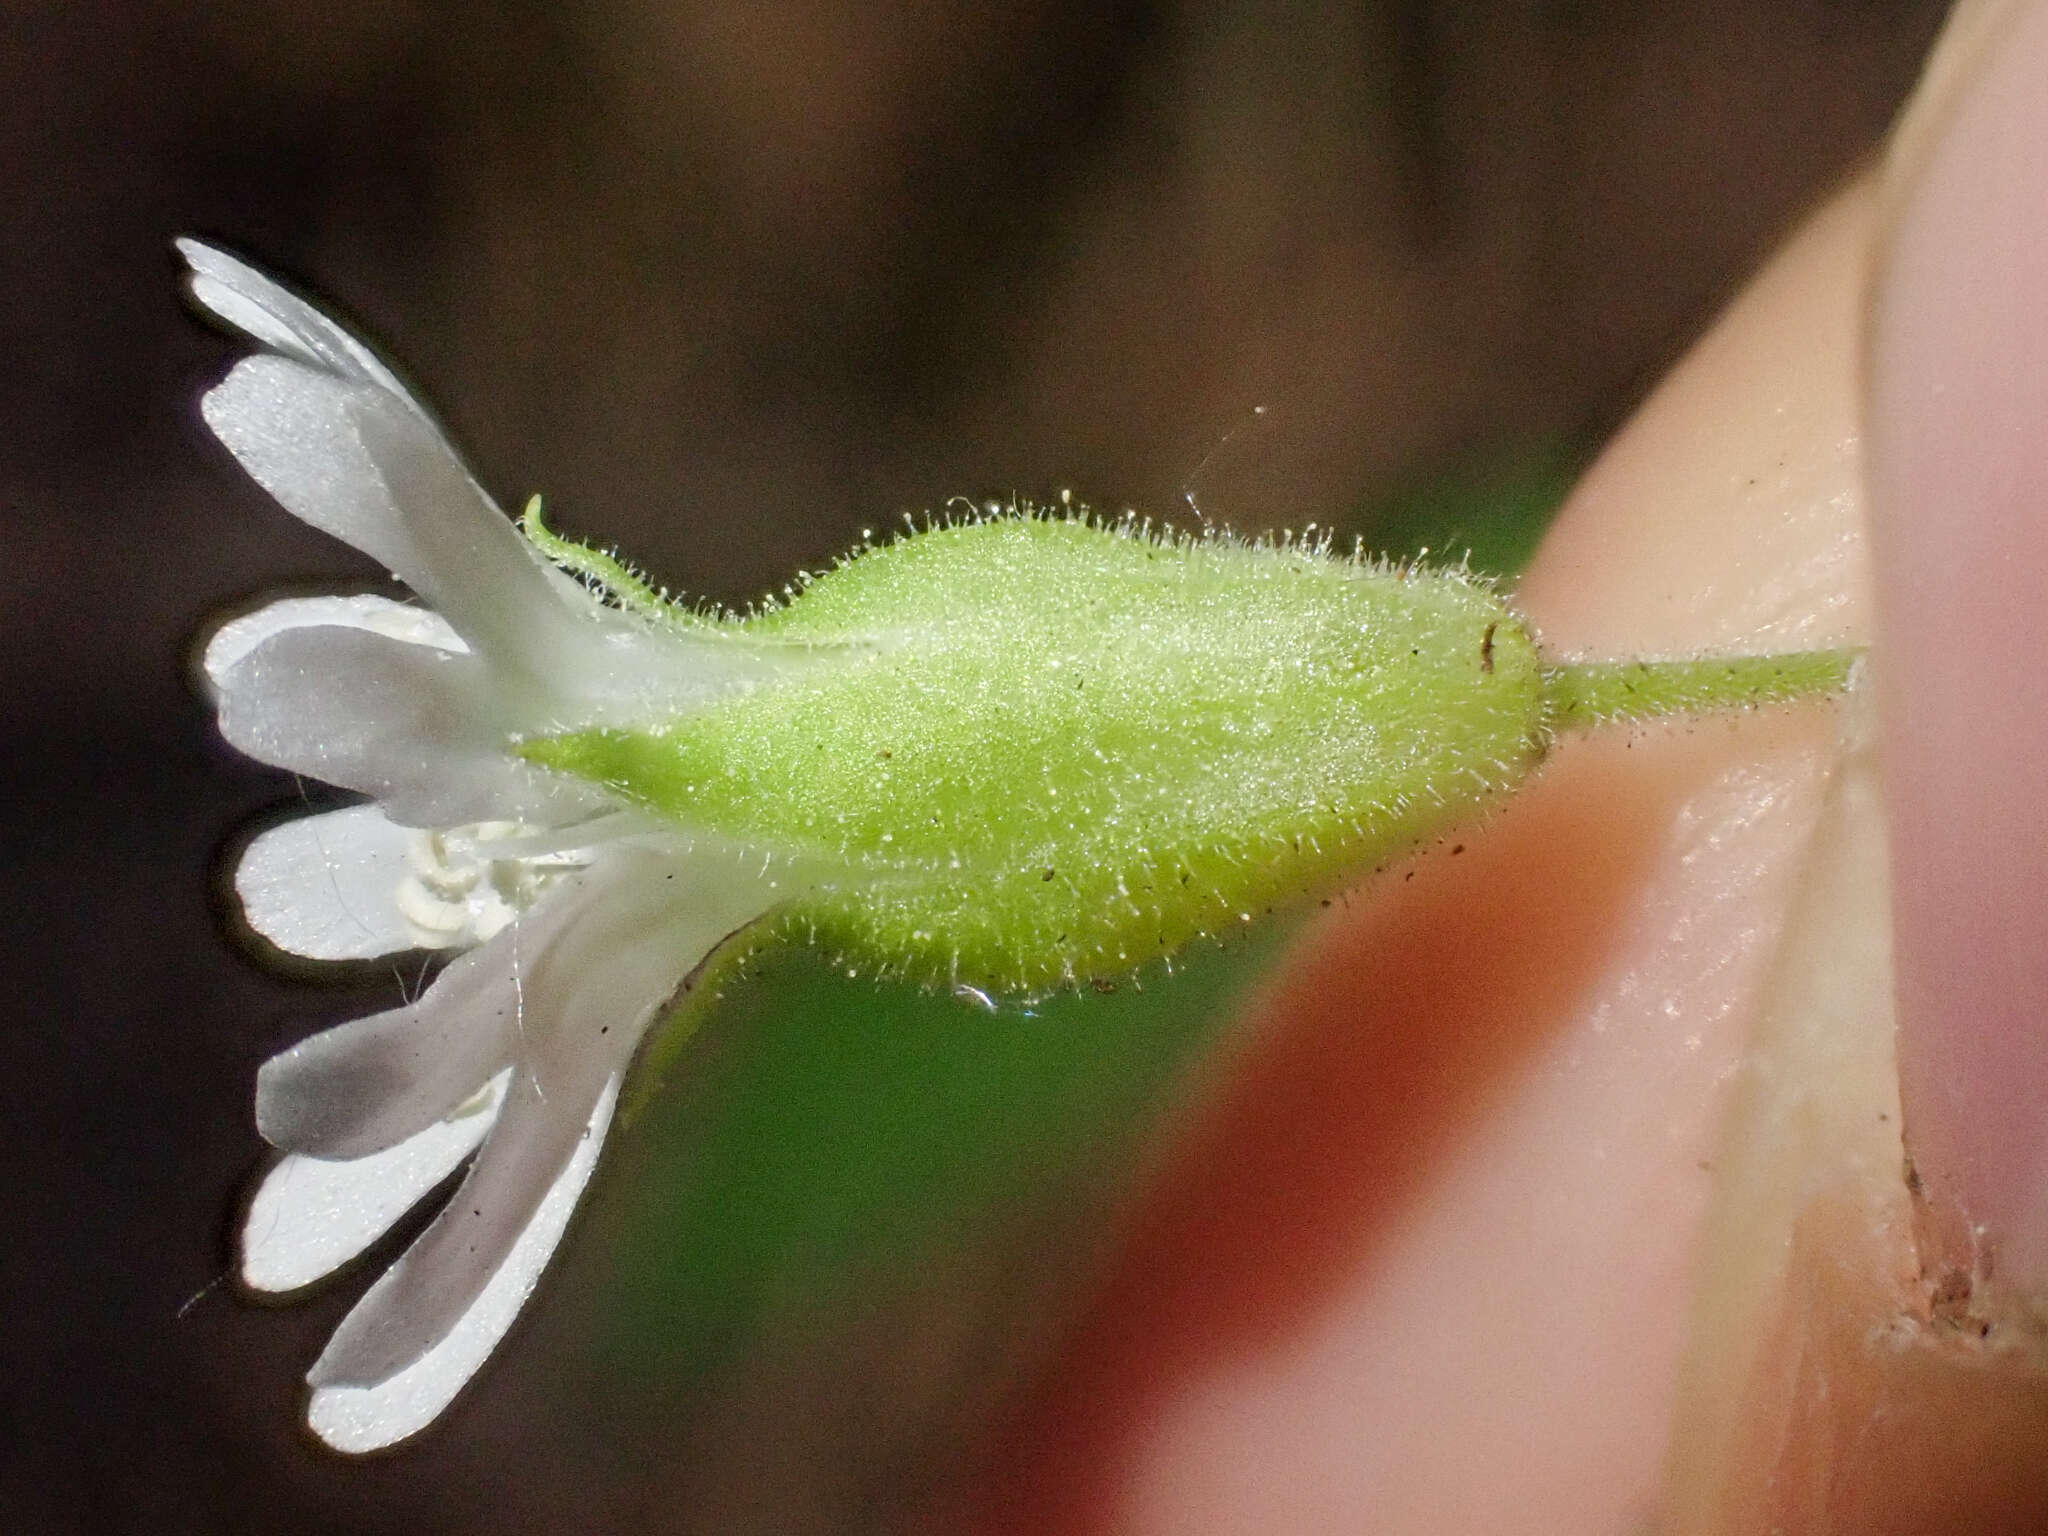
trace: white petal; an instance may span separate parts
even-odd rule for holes
[[[534,724],[584,724],[656,718],[826,658],[830,650],[754,641],[730,631],[683,634],[610,609],[550,568],[483,492],[429,422],[406,400],[327,376],[285,358],[259,357],[242,362],[202,403],[207,422],[253,476],[296,516],[372,555],[429,602],[499,673],[499,685]]]
[[[384,1448],[420,1431],[440,1415],[506,1334],[555,1250],[596,1163],[615,1106],[619,1078],[607,1079],[576,1147],[504,1257],[444,1337],[404,1368],[374,1385],[316,1385],[308,1407],[308,1424],[323,1441],[342,1452],[361,1453]]]
[[[433,1353],[459,1324],[514,1250],[583,1134],[588,1106],[612,1090],[640,1037],[682,977],[728,934],[758,916],[784,894],[755,870],[715,858],[675,858],[641,847],[607,849],[601,864],[581,875],[590,898],[552,944],[534,950],[525,977],[526,1018],[515,1077],[499,1120],[446,1209],[344,1320],[308,1378],[318,1388],[365,1388],[388,1382]]]
[[[422,935],[401,913],[394,898],[407,873],[407,850],[415,832],[394,825],[372,804],[292,820],[266,830],[248,846],[235,872],[235,888],[252,929],[286,952],[320,960],[360,959],[422,947]]]
[[[468,647],[442,617],[432,611],[372,594],[279,599],[229,621],[213,632],[204,651],[203,670],[215,689],[221,688],[230,670],[270,637],[290,629],[313,627],[340,627],[364,629],[407,643],[460,653]]]
[[[500,1073],[474,1104],[383,1151],[353,1160],[327,1160],[289,1153],[266,1174],[251,1203],[243,1231],[241,1278],[253,1290],[288,1293],[322,1278],[363,1252],[475,1150],[496,1119],[509,1073]]]
[[[290,628],[261,643],[226,674],[221,687],[220,727],[226,740],[253,758],[376,797],[390,820],[407,826],[448,826],[492,818],[562,823],[604,808],[609,802],[596,787],[533,767],[509,755],[492,679],[478,658],[405,643],[358,628]]]
[[[257,1075],[256,1114],[257,1128],[273,1145],[327,1159],[358,1159],[383,1151],[435,1124],[520,1053],[549,991],[529,988],[530,969],[584,913],[592,887],[566,875],[515,923],[486,944],[451,961],[415,1003],[344,1023],[310,1037],[267,1061]]]
[[[255,479],[295,516],[369,554],[414,589],[471,643],[501,664],[521,665],[575,642],[581,611],[597,611],[596,601],[578,591],[571,606],[538,554],[479,488],[438,433],[407,398],[273,354],[244,360],[202,400],[208,425]]]
[[[422,408],[366,347],[301,300],[232,257],[190,240],[178,242],[193,270],[192,291],[200,303],[271,350],[239,364],[201,403],[206,422],[255,479],[294,515],[367,553],[407,583],[487,659],[508,699],[535,728],[645,721],[833,657],[835,649],[762,641],[710,627],[687,633],[613,610],[548,564],[484,493]]]
[[[377,559],[444,615],[458,631],[503,664],[565,640],[582,612],[598,610],[596,601],[572,583],[565,585],[469,475],[425,411],[375,355],[334,321],[245,263],[194,240],[177,244],[191,268],[194,299],[269,351],[239,364],[201,402],[207,424],[260,484],[294,515]]]
[[[342,376],[377,385],[403,396],[403,386],[372,353],[333,321],[259,271],[227,253],[188,237],[174,243],[191,268],[190,287],[193,299],[222,320],[267,347]]]
[[[722,938],[788,896],[773,880],[725,856],[685,856],[629,843],[603,848],[590,868],[565,873],[511,926],[446,966],[416,1002],[318,1032],[268,1060],[257,1074],[257,1128],[275,1146],[328,1159],[358,1159],[393,1146],[445,1117],[492,1075],[517,1060],[524,1077],[538,1080],[540,1097],[594,1093],[596,1083],[629,1058],[642,1029],[679,980]]]

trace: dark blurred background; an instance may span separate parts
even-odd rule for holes
[[[0,0],[0,610],[7,628],[0,862],[12,924],[0,1050],[0,1531],[399,1532],[614,1528],[594,1465],[549,1448],[502,1406],[462,1411],[420,1446],[367,1467],[320,1455],[296,1431],[297,1380],[346,1298],[266,1313],[223,1284],[232,1209],[261,1152],[248,1111],[254,1066],[301,1030],[389,997],[390,977],[322,985],[265,974],[233,945],[216,892],[220,847],[291,784],[228,755],[187,677],[188,645],[210,613],[290,578],[364,578],[359,561],[272,508],[202,431],[194,403],[234,350],[180,309],[168,241],[190,231],[230,244],[334,303],[410,371],[501,500],[544,490],[561,525],[617,542],[671,586],[741,604],[910,512],[966,497],[1057,496],[1257,529],[1308,524],[1407,539],[1416,507],[1439,508],[1498,566],[1465,487],[1511,499],[1558,485],[1799,212],[1868,154],[1910,83],[1944,8],[1933,0],[1726,0],[1714,6],[1610,0],[1188,0],[1182,4],[623,0],[345,0],[328,5]]]

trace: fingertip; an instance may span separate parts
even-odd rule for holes
[[[1868,611],[1858,386],[1865,267],[1876,207],[1874,182],[1860,177],[1818,208],[1647,399],[1572,492],[1516,596],[1552,653],[1586,658],[1817,647],[1863,640]]]
[[[2048,573],[2048,306],[2040,301],[2048,267],[2048,94],[2048,7],[2005,5],[1967,9],[1908,119],[1888,171],[1882,265],[1871,312],[1869,412],[1877,580],[1884,635],[1879,677],[1886,723],[1887,803],[1893,838],[1902,1086],[1910,1151],[1954,1263],[1981,1265],[1971,1249],[1988,1237],[2003,1276],[2034,1292],[2048,1286],[2048,1039],[2048,843],[2039,808],[2041,765],[2048,750],[2048,679],[2032,644]]]

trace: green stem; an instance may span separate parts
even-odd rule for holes
[[[1603,722],[1647,719],[1670,714],[1699,714],[1837,694],[1847,688],[1853,671],[1865,653],[1861,647],[1752,656],[1674,661],[1568,663],[1544,668],[1545,719],[1555,730],[1583,729]]]

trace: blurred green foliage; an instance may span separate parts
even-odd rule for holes
[[[868,1311],[911,1278],[924,1286],[950,1263],[985,1274],[1006,1231],[1100,1213],[1123,1197],[1165,1114],[1280,947],[1290,924],[1269,923],[1230,945],[1196,944],[1170,972],[1158,965],[1109,992],[1065,990],[1030,1004],[1000,1003],[845,975],[798,946],[771,950],[749,961],[676,1056],[668,1082],[631,1126],[630,1173],[617,1178],[616,1301],[607,1322],[620,1363],[667,1372],[697,1373],[750,1346],[760,1328],[818,1326],[817,1309],[849,1300]],[[1086,1264],[1089,1240],[1076,1236],[1074,1246],[1038,1261],[1051,1268]]]
[[[1511,579],[1527,564],[1552,518],[1588,459],[1584,447],[1563,439],[1540,439],[1484,449],[1370,501],[1360,509],[1358,525],[1371,551],[1396,556],[1415,556],[1426,550],[1431,561],[1455,563],[1465,557],[1474,571]]]

